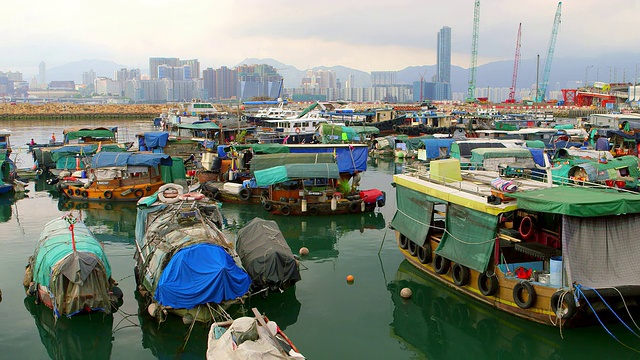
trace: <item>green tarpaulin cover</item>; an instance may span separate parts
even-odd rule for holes
[[[333,163],[326,163],[324,164],[289,164],[281,166],[278,166],[267,169],[256,171],[254,175],[256,179],[257,186],[266,186],[296,179],[339,179],[339,173],[337,164]]]
[[[203,123],[183,124],[177,124],[177,127],[183,129],[204,130],[216,130],[221,128],[215,123],[213,122],[201,122]]]
[[[495,242],[498,217],[493,215],[470,209],[454,204],[450,203],[447,208],[446,223],[446,231],[435,253],[445,258],[480,272],[485,272],[489,263]]]
[[[82,130],[70,131],[65,133],[65,141],[69,141],[85,137],[94,138],[92,139],[107,138],[112,139],[116,137],[113,131],[106,129],[84,129]]]
[[[408,188],[397,186],[396,191],[397,209],[391,224],[392,227],[420,246],[423,246],[428,235],[433,217],[433,210],[435,203],[442,203],[442,201]]]
[[[640,194],[625,192],[621,192],[614,190],[564,186],[555,187],[532,191],[522,192],[517,192],[510,195],[517,199],[518,207],[524,209],[532,211],[545,212],[580,217],[594,217],[636,213],[640,213]]]
[[[333,153],[282,153],[280,154],[263,154],[254,156],[251,161],[250,170],[253,172],[266,169],[277,166],[280,166],[288,164],[302,164],[325,163],[333,163],[337,162]]]
[[[178,157],[172,157],[172,165],[170,166],[160,165],[160,171],[163,183],[172,183],[178,180],[186,180],[186,170],[184,164],[183,159]]]
[[[281,144],[269,143],[271,144],[256,144],[238,145],[234,145],[224,148],[224,152],[228,152],[230,148],[240,151],[250,149],[256,154],[275,154],[288,153],[290,152],[289,147]]]

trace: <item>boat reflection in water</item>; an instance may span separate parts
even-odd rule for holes
[[[51,309],[35,303],[33,297],[25,297],[24,305],[34,318],[40,338],[47,351],[49,358],[57,360],[90,359],[94,360],[105,359],[110,359],[111,355],[113,338],[112,334],[113,316],[100,313],[80,316],[76,316],[71,319],[63,316],[55,320]]]
[[[257,296],[251,297],[245,307],[246,309],[257,308],[268,317],[270,321],[275,321],[280,329],[284,331],[287,327],[296,323],[301,309],[301,304],[296,297],[295,286],[281,293],[277,292],[270,292],[267,297]],[[249,313],[247,316],[251,316]]]
[[[528,321],[492,308],[486,305],[469,299],[463,294],[427,276],[410,264],[406,259],[399,266],[394,280],[387,285],[394,305],[391,332],[392,336],[403,342],[409,347],[426,358],[449,359],[550,359],[556,360],[582,358],[575,350],[580,348],[579,354],[589,354],[589,358],[611,358],[613,346],[616,356],[625,352],[618,343],[597,326],[577,329],[563,329],[561,334],[557,329]],[[634,344],[637,339],[630,334],[624,334],[625,330],[621,325],[611,329],[625,344]],[[399,295],[402,288],[409,288],[413,291],[411,299],[404,299]],[[636,358],[638,353],[628,350],[628,358]],[[592,339],[585,349],[584,336]]]
[[[136,204],[128,202],[76,202],[61,196],[58,201],[58,209],[61,211],[79,211],[83,221],[94,234],[99,241],[124,242],[133,244],[135,236]]]

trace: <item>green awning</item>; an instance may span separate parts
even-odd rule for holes
[[[620,192],[613,189],[600,189],[577,187],[563,186],[555,187],[532,191],[522,192],[517,192],[509,195],[517,198],[518,207],[524,209],[531,211],[545,212],[580,217],[592,217],[618,215],[636,213],[640,213],[640,193]]]
[[[433,210],[436,202],[441,202],[434,198],[411,189],[400,186],[396,186],[396,193],[397,209],[392,221],[391,226],[416,244],[423,246],[427,238],[433,218]]]
[[[289,147],[281,144],[271,143],[265,144],[253,144],[235,145],[231,145],[224,148],[224,152],[228,152],[230,148],[240,151],[250,149],[256,154],[277,154],[288,153],[290,152]]]
[[[493,215],[474,210],[451,203],[447,207],[446,224],[446,231],[435,253],[445,258],[480,272],[485,272],[490,261],[495,242],[498,217]]]
[[[287,164],[302,164],[325,163],[335,163],[336,161],[334,153],[280,153],[278,154],[263,154],[254,156],[251,161],[250,170],[253,172]]]
[[[177,124],[177,127],[183,129],[204,130],[216,130],[221,128],[214,122],[201,122],[203,123],[185,124]]]
[[[65,133],[65,141],[69,141],[85,137],[96,139],[103,138],[115,138],[115,134],[111,130],[105,129],[82,129],[84,130],[70,131]]]
[[[323,164],[289,164],[281,166],[278,166],[267,169],[256,171],[254,175],[256,179],[257,186],[266,186],[297,179],[339,179],[339,173],[337,164],[333,163],[325,163]]]

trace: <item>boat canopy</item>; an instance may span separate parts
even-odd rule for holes
[[[640,213],[640,194],[627,192],[622,192],[612,189],[599,189],[565,186],[559,186],[532,191],[522,192],[517,192],[509,195],[516,198],[518,207],[526,210],[558,214],[579,217],[593,217]]]
[[[201,122],[188,124],[184,123],[176,124],[176,127],[181,129],[202,130],[216,130],[220,129],[219,125],[212,121],[208,121],[204,122]]]
[[[280,154],[266,154],[258,155],[252,158],[250,166],[250,170],[253,172],[287,164],[302,164],[325,163],[335,163],[335,158],[333,154],[329,153],[284,153]]]
[[[363,145],[341,144],[312,144],[304,146],[289,145],[290,153],[331,153],[335,155],[338,168],[340,173],[347,173],[354,174],[355,171],[362,172],[367,170],[368,153],[369,149],[368,146]]]
[[[451,138],[437,139],[439,138],[429,138],[425,139],[420,139],[426,151],[426,159],[433,159],[445,157],[448,157],[450,154],[451,145],[455,140]],[[441,153],[441,149],[446,149],[446,154]]]
[[[334,163],[320,163],[318,164],[289,164],[281,166],[277,166],[267,169],[256,171],[254,173],[258,187],[271,185],[287,181],[298,179],[338,179],[340,176],[337,165]]]
[[[252,285],[255,291],[267,288],[273,291],[286,289],[301,279],[296,260],[280,229],[275,221],[256,217],[238,231],[236,247],[242,263],[252,279]]]
[[[275,154],[290,153],[289,148],[281,144],[271,143],[265,144],[255,144],[233,145],[220,145],[225,152],[229,152],[229,149],[234,149],[240,151],[249,149],[255,153],[253,154]]]
[[[144,143],[146,147],[150,149],[158,147],[163,149],[167,144],[169,136],[169,132],[144,132]]]
[[[140,166],[146,166],[155,167],[159,165],[165,165],[169,166],[172,164],[172,160],[170,156],[166,154],[158,154],[154,153],[150,154],[146,153],[114,152],[100,152],[92,157],[92,168],[111,167]]]
[[[84,138],[100,139],[103,138],[111,140],[115,138],[115,128],[109,129],[101,127],[102,128],[86,129],[64,129],[63,134],[65,139],[65,143],[70,142],[68,141]]]
[[[247,293],[251,281],[246,272],[239,268],[225,249],[218,245],[205,243],[201,243],[180,249],[171,259],[162,272],[155,293],[155,298],[160,304],[177,308],[191,309],[200,304],[211,303],[217,303],[241,297]]]

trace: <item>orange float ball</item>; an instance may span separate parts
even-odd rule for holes
[[[346,279],[348,283],[352,283],[354,280],[354,276],[352,275],[348,275],[346,278]]]

